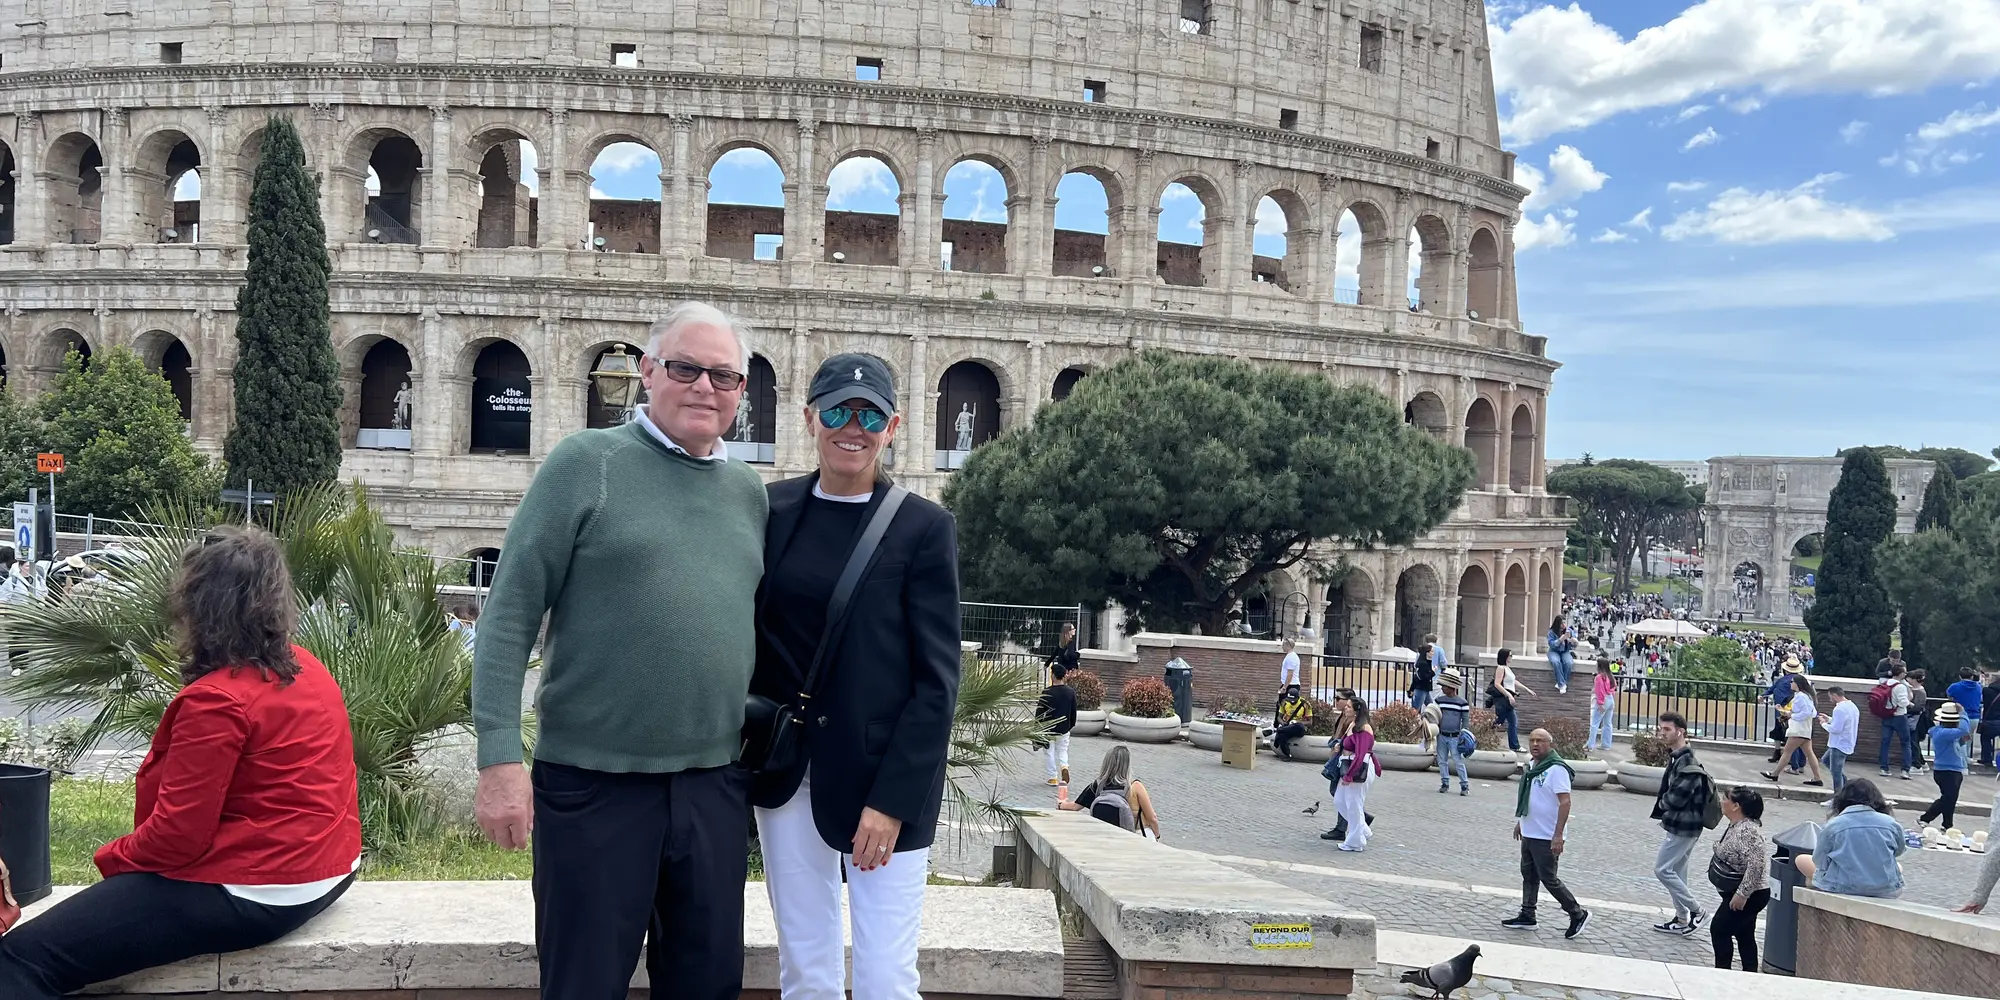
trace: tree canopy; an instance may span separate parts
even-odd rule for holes
[[[57,479],[58,511],[95,514],[100,517],[137,518],[148,508],[187,497],[210,500],[219,480],[210,461],[195,450],[185,432],[179,404],[168,382],[128,348],[117,347],[95,354],[88,362],[72,351],[53,388],[35,401],[40,425],[35,431],[42,450],[64,453],[66,469]]]
[[[247,270],[237,301],[238,356],[234,370],[235,421],[225,445],[230,483],[239,486],[254,480],[257,489],[283,493],[307,488],[337,479],[341,458],[339,415],[343,395],[329,333],[328,260],[316,181],[307,168],[299,135],[289,119],[273,116],[265,133],[250,199]]]
[[[1966,499],[1950,527],[1937,527],[1888,540],[1880,549],[1880,577],[1887,594],[1904,610],[1905,620],[1916,620],[1922,636],[1922,655],[1937,667],[1988,666],[2000,664],[2000,491],[1981,491]]]
[[[1951,469],[1956,479],[1961,480],[1986,472],[1994,466],[1994,459],[1962,448],[1950,447],[1923,447],[1912,449],[1890,445],[1862,446],[1878,452],[1884,459],[1911,459],[1928,460],[1945,465]],[[1841,449],[1835,456],[1844,458],[1857,448]]]
[[[1627,459],[1608,459],[1585,465],[1566,466],[1548,474],[1548,490],[1573,497],[1581,506],[1580,517],[1600,526],[1610,541],[1613,560],[1613,593],[1623,593],[1631,590],[1631,568],[1634,556],[1670,529],[1676,516],[1699,506],[1698,494],[1689,489],[1682,475],[1652,463]]]
[[[1446,519],[1476,477],[1472,454],[1404,422],[1397,406],[1373,388],[1334,385],[1326,377],[1229,360],[1148,352],[1083,380],[1066,400],[1042,408],[1033,421],[976,450],[946,488],[944,502],[956,513],[967,593],[974,598],[1052,604],[1119,602],[1153,628],[1198,624],[1218,635],[1229,610],[1273,571],[1303,564],[1312,572],[1329,576],[1334,567],[1310,551],[1316,539],[1361,546],[1406,544]]]
[[[1823,536],[1825,554],[1815,581],[1815,602],[1805,615],[1819,672],[1851,677],[1868,677],[1888,649],[1897,618],[1877,573],[1877,550],[1894,532],[1897,504],[1881,453],[1873,449],[1849,449],[1840,478],[1829,497],[1826,529]]]

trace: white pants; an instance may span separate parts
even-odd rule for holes
[[[920,1000],[917,965],[919,924],[928,872],[928,849],[896,853],[889,864],[867,872],[854,867],[851,857],[826,845],[814,825],[808,779],[788,803],[774,810],[755,809],[768,893],[775,916],[779,942],[780,984],[783,1000],[846,1000],[841,881],[845,869],[852,942],[852,1000]]]
[[[1347,821],[1347,835],[1342,845],[1351,850],[1364,849],[1372,835],[1365,818],[1365,800],[1368,786],[1373,780],[1372,767],[1365,781],[1358,783],[1342,782],[1336,789],[1333,800],[1337,813]]]
[[[1047,778],[1054,779],[1060,777],[1061,769],[1066,769],[1069,764],[1069,754],[1070,734],[1050,735],[1046,750],[1047,766]]]

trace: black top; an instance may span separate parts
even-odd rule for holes
[[[1036,719],[1057,722],[1051,731],[1057,735],[1069,734],[1073,729],[1076,721],[1077,705],[1074,691],[1068,684],[1058,683],[1050,686],[1043,691],[1038,701]]]
[[[835,501],[809,495],[801,510],[799,531],[788,548],[766,574],[769,603],[762,623],[768,640],[802,670],[808,668],[822,638],[832,591],[857,539],[868,504]]]
[[[1061,665],[1067,671],[1075,670],[1079,666],[1080,656],[1075,638],[1064,644],[1055,659],[1056,664]]]

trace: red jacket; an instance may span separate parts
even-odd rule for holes
[[[270,885],[302,884],[349,874],[361,851],[358,787],[350,724],[340,687],[324,666],[305,649],[292,648],[301,670],[289,686],[268,680],[255,668],[216,670],[187,685],[168,706],[137,776],[135,832],[100,847],[94,858],[104,877],[144,871],[179,880],[219,884]]]

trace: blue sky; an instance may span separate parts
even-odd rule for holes
[[[2000,443],[2000,323],[2000,12],[2000,0],[1587,0],[1569,4],[1492,0],[1488,6],[1505,144],[1519,154],[1517,179],[1535,188],[1516,236],[1522,321],[1563,365],[1551,407],[1548,455],[1698,459],[1727,454],[1827,454],[1851,444],[1953,445],[1984,453]],[[992,168],[966,161],[945,176],[946,218],[1005,222],[1006,185]],[[779,172],[762,154],[746,150],[728,155],[710,176],[714,200],[780,205]],[[851,159],[831,172],[829,208],[893,213],[897,183],[881,164]],[[659,159],[641,146],[611,147],[592,171],[602,196],[658,198]],[[1104,191],[1093,179],[1071,174],[1058,189],[1057,226],[1103,233]],[[1161,239],[1200,244],[1201,203],[1189,190],[1171,187],[1162,201]],[[1258,211],[1257,252],[1283,255],[1283,213],[1268,200]],[[1359,239],[1346,219],[1335,285],[1353,288]]]

